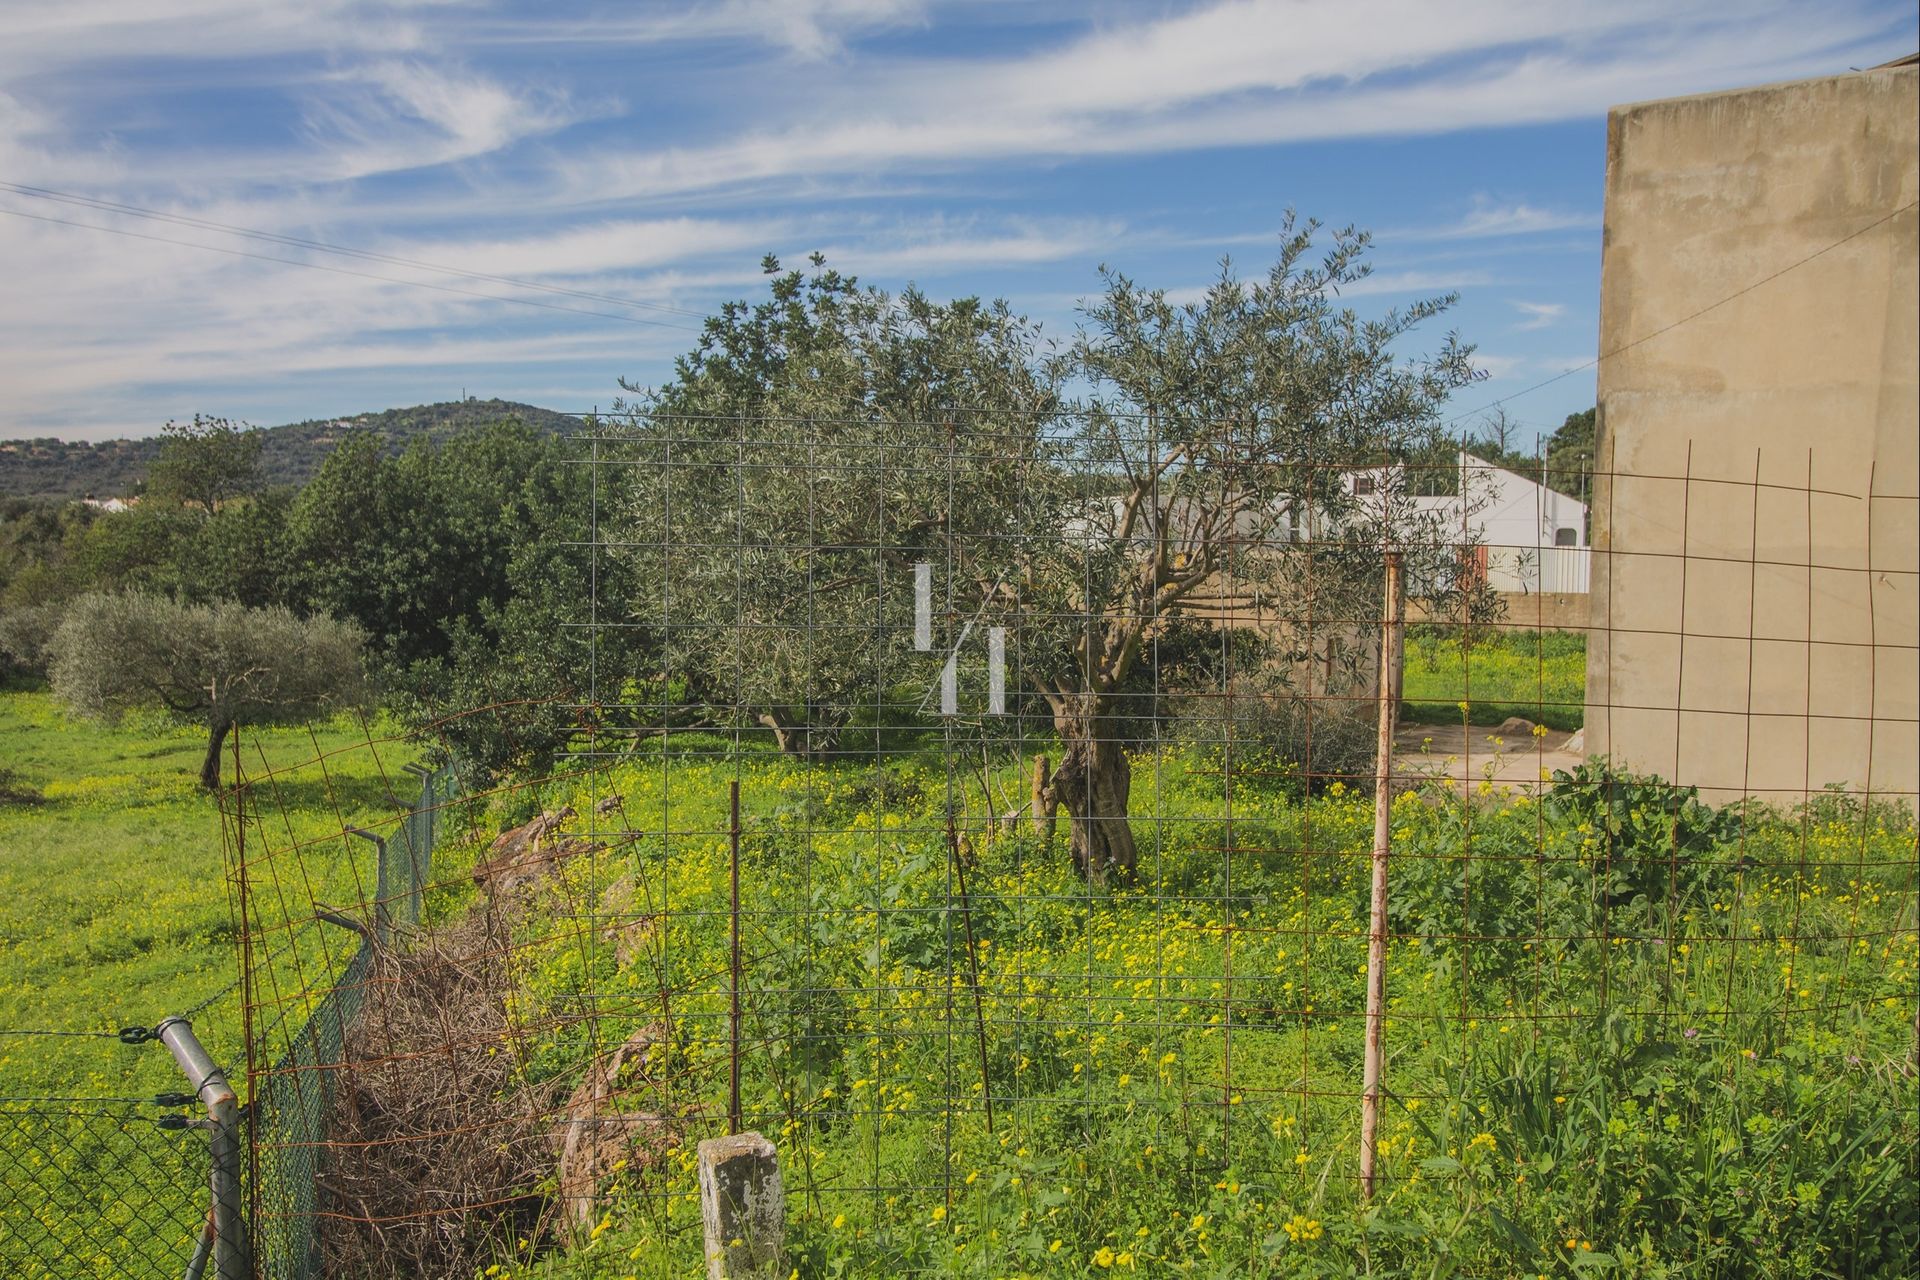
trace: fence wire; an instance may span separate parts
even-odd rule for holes
[[[0,1101],[0,1151],[6,1152],[5,1199],[0,1204],[0,1273],[13,1277],[66,1280],[70,1277],[102,1275],[176,1278],[182,1275],[205,1222],[209,1151],[203,1134],[188,1128],[161,1128],[162,1116],[181,1118],[184,1113],[114,1101],[76,1101]]]
[[[431,780],[351,918],[310,889],[305,854],[342,834],[277,821],[272,776],[254,775],[233,863],[255,952],[298,955],[250,971],[256,1232],[263,1274],[685,1276],[704,1266],[695,1144],[739,1127],[775,1142],[787,1196],[784,1265],[801,1275],[1472,1274],[1897,1275],[1919,1248],[1913,703],[1891,675],[1861,702],[1819,663],[1864,651],[1869,669],[1915,665],[1912,628],[1870,629],[1887,582],[1909,599],[1920,574],[1885,551],[1833,552],[1874,509],[1915,499],[1799,478],[1595,475],[1595,511],[1524,487],[1526,539],[1503,537],[1472,468],[1289,463],[1285,485],[1231,448],[1186,472],[1136,423],[1101,453],[1063,427],[653,417],[583,425],[579,461],[594,470],[594,594],[554,626],[586,633],[587,669],[548,705],[480,708],[441,726],[534,736],[562,710],[573,731],[550,765],[472,782],[457,804]],[[1588,518],[1625,530],[1652,484],[1673,486],[1670,544],[1594,548]],[[1400,663],[1381,588],[1386,547],[1406,558],[1409,619]],[[1362,1161],[1370,1027],[1380,1039],[1376,1129]],[[1383,932],[1368,919],[1375,849],[1387,857]],[[1781,694],[1752,675],[1798,662],[1802,679]],[[1369,1008],[1369,943],[1379,941],[1381,1004]],[[1779,502],[1805,518],[1786,539]]]

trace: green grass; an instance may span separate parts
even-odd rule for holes
[[[70,718],[45,692],[0,692],[0,753],[20,789],[40,794],[43,802],[0,805],[0,1031],[100,1032],[147,1026],[217,996],[193,1021],[197,1034],[217,1060],[244,1072],[236,938],[226,841],[217,805],[196,786],[205,735],[145,718],[108,728]],[[138,1253],[180,1256],[204,1206],[204,1145],[199,1134],[159,1132],[151,1125],[160,1108],[88,1100],[141,1099],[186,1086],[166,1051],[157,1043],[130,1046],[102,1036],[0,1036],[0,1098],[78,1101],[0,1103],[0,1209],[8,1215],[36,1210],[65,1240],[44,1248],[72,1250],[64,1265],[117,1270]],[[241,737],[241,761],[250,774],[287,771],[262,785],[262,798],[276,793],[280,839],[303,838],[302,869],[316,896],[351,905],[372,861],[368,852],[339,838],[340,819],[374,826],[392,817],[385,778],[396,776],[402,795],[413,785],[397,769],[409,755],[400,748],[369,749],[364,728],[343,722],[320,730],[247,731]],[[313,946],[275,961],[286,980],[325,985],[328,961]],[[0,1243],[0,1269],[11,1275],[83,1273],[41,1270]],[[272,939],[278,917],[255,922],[257,934]],[[288,902],[285,914],[306,914],[309,899]],[[331,753],[325,768],[307,763],[319,752]]]
[[[1402,718],[1417,723],[1496,725],[1514,715],[1560,730],[1575,730],[1583,725],[1586,666],[1585,636],[1579,632],[1491,631],[1476,633],[1470,647],[1463,646],[1457,629],[1414,625],[1407,640]]]
[[[1915,830],[1911,813],[1827,798],[1798,812],[1709,813],[1628,779],[1610,809],[1590,789],[1495,807],[1413,792],[1396,803],[1381,1195],[1368,1206],[1355,1188],[1371,800],[1340,786],[1301,801],[1260,761],[1236,759],[1230,809],[1220,760],[1188,748],[1136,762],[1132,817],[1144,853],[1137,883],[1092,891],[1032,832],[986,840],[977,780],[932,750],[814,767],[686,734],[607,768],[495,798],[492,823],[436,856],[435,918],[455,917],[477,900],[462,872],[499,824],[620,791],[635,838],[570,863],[515,927],[512,1052],[522,1073],[565,1096],[590,1058],[669,1012],[672,1035],[628,1080],[636,1108],[673,1117],[609,1182],[590,1238],[503,1240],[495,1277],[676,1278],[701,1270],[693,1144],[724,1127],[727,1071],[727,782],[742,782],[747,1116],[779,1145],[789,1194],[791,1265],[805,1279],[920,1275],[1863,1277],[1900,1274],[1920,1240],[1919,1110],[1912,1064],[1916,969]],[[220,991],[235,969],[219,821],[192,784],[198,736],[146,724],[105,731],[65,719],[43,694],[0,699],[0,743],[46,804],[0,811],[0,1026],[90,1030],[141,1023]],[[29,1128],[0,1129],[0,1206],[65,1231],[68,1266],[39,1267],[0,1248],[9,1275],[112,1273],[138,1255],[179,1257],[203,1202],[195,1134],[156,1134],[105,1103],[24,1145]],[[370,857],[338,836],[341,821],[386,821],[400,752],[369,753],[357,728],[321,733],[324,773],[305,734],[259,735],[252,879],[258,941],[321,900],[353,910]],[[179,1083],[158,1047],[63,1039],[1,1042],[12,1094],[134,1097]],[[652,922],[640,955],[617,964],[607,937],[606,893],[617,884]],[[307,947],[263,969],[265,994],[321,990],[334,958]],[[965,935],[974,929],[995,1126],[986,1125]],[[974,856],[962,915],[944,813],[951,794]],[[231,997],[201,1020],[218,1057],[235,1058]],[[1008,760],[994,781],[1017,795],[1022,772]]]
[[[592,1239],[503,1248],[499,1275],[603,1280],[690,1275],[700,1268],[693,1143],[720,1130],[726,1107],[726,782],[742,779],[747,1117],[782,1150],[793,1264],[802,1277],[1174,1275],[1882,1276],[1902,1274],[1920,1237],[1916,1182],[1914,828],[1911,814],[1826,800],[1800,813],[1712,814],[1629,780],[1616,814],[1590,791],[1489,809],[1438,793],[1406,796],[1394,808],[1395,868],[1381,1196],[1369,1207],[1355,1188],[1371,801],[1342,788],[1300,803],[1243,772],[1227,825],[1218,762],[1180,751],[1135,769],[1133,820],[1146,848],[1137,885],[1093,893],[1030,834],[986,844],[974,814],[970,881],[995,1128],[987,1125],[961,913],[945,840],[946,770],[931,752],[895,764],[884,790],[870,768],[654,755],[543,797],[549,806],[622,792],[637,842],[575,863],[517,934],[522,1068],[532,1079],[571,1083],[587,1058],[662,1018],[660,988],[670,989],[673,1034],[631,1081],[635,1107],[682,1118],[611,1183]],[[648,953],[622,966],[584,911],[619,881],[655,920]]]

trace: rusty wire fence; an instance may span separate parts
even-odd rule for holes
[[[1139,423],[633,418],[585,420],[574,443],[594,478],[594,592],[569,619],[591,655],[562,703],[574,732],[550,762],[421,796],[432,857],[401,890],[387,880],[350,907],[306,890],[299,835],[275,821],[268,778],[245,788],[255,816],[232,860],[255,954],[278,954],[286,921],[304,921],[303,972],[261,964],[248,988],[255,1232],[262,1274],[684,1276],[706,1265],[695,1145],[743,1128],[775,1143],[786,1194],[781,1276],[1192,1274],[1897,1275],[1917,1248],[1913,550],[1874,532],[1915,498],[1756,459],[1653,476],[1596,468],[1592,510],[1526,476],[1463,459],[1424,467],[1253,457],[1231,429],[1211,455],[1175,457]],[[472,712],[511,737],[528,707]]]

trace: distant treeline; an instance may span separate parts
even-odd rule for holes
[[[359,414],[349,418],[313,420],[262,429],[258,473],[260,483],[267,486],[303,484],[315,476],[326,457],[349,432],[364,432],[392,453],[417,440],[441,443],[463,431],[504,421],[516,421],[543,433],[563,433],[576,419],[536,406],[495,399],[471,399]],[[92,442],[42,438],[0,441],[0,497],[66,499],[124,497],[141,493],[164,441],[159,436]]]
[[[541,698],[564,702],[587,668],[585,633],[564,625],[579,620],[588,600],[589,469],[568,463],[563,439],[518,420],[457,428],[439,440],[420,438],[395,455],[372,431],[347,431],[304,486],[267,483],[255,434],[215,420],[172,431],[163,439],[149,494],[129,510],[107,511],[84,503],[0,498],[0,675],[32,679],[45,671],[48,642],[72,603],[89,594],[132,592],[197,604],[233,601],[249,607],[282,606],[301,616],[345,619],[365,629],[370,670],[386,704],[417,724],[429,722],[444,709]],[[492,764],[510,764],[522,745],[534,751],[543,711],[520,712],[512,729],[470,746]],[[619,578],[602,572],[600,600],[618,602]],[[601,641],[603,658],[622,637]]]

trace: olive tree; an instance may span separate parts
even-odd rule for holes
[[[295,722],[362,704],[366,697],[361,664],[362,634],[356,626],[324,617],[302,618],[282,607],[252,608],[229,602],[195,606],[152,595],[128,593],[83,595],[70,606],[51,643],[50,677],[54,693],[80,714],[112,722],[134,709],[155,709],[180,722],[203,726],[209,735],[199,781],[210,792],[220,787],[220,747],[235,726]]]
[[[756,714],[790,751],[819,745],[858,703],[883,700],[899,679],[937,669],[908,649],[911,566],[930,563],[949,647],[958,645],[965,621],[1006,628],[1030,691],[1044,699],[1064,751],[1053,794],[1069,813],[1071,857],[1091,880],[1134,869],[1126,714],[1160,638],[1223,578],[1255,585],[1281,617],[1345,620],[1345,627],[1286,629],[1274,639],[1274,684],[1309,665],[1352,673],[1367,666],[1366,619],[1377,617],[1382,551],[1392,544],[1410,556],[1411,580],[1435,596],[1467,590],[1450,568],[1465,521],[1424,512],[1393,469],[1431,444],[1447,395],[1475,378],[1468,349],[1449,334],[1429,357],[1401,352],[1411,332],[1453,304],[1443,296],[1363,319],[1340,296],[1367,276],[1365,234],[1288,223],[1276,263],[1263,277],[1242,281],[1228,266],[1203,299],[1185,305],[1109,271],[1072,344],[1058,353],[1003,305],[931,302],[912,290],[896,300],[827,271],[776,274],[769,302],[730,305],[635,416],[624,544],[642,583],[635,616],[663,630],[670,663]],[[1375,479],[1366,495],[1351,480],[1358,470]]]
[[[661,633],[670,670],[690,675],[712,703],[737,708],[768,729],[789,753],[832,749],[853,712],[885,698],[908,675],[912,565],[944,555],[949,530],[990,528],[1006,519],[1008,503],[1033,502],[1059,477],[1044,470],[1045,432],[1056,394],[1033,328],[1000,305],[969,299],[937,304],[913,289],[895,298],[831,270],[816,256],[810,272],[784,271],[769,257],[770,297],[755,306],[732,302],[710,321],[697,348],[677,363],[674,380],[629,407],[631,440],[615,450],[626,479],[624,544],[636,584],[633,617]]]
[[[1020,636],[1022,670],[1049,708],[1064,751],[1053,793],[1070,815],[1070,849],[1077,868],[1093,879],[1132,872],[1138,855],[1130,826],[1125,693],[1158,634],[1224,578],[1258,590],[1282,618],[1344,620],[1345,627],[1288,627],[1279,633],[1273,669],[1364,668],[1371,651],[1361,620],[1378,617],[1382,553],[1391,544],[1411,558],[1409,579],[1435,596],[1471,589],[1448,570],[1462,536],[1457,512],[1429,515],[1394,477],[1394,465],[1430,442],[1447,395],[1476,378],[1468,348],[1450,334],[1426,357],[1402,353],[1410,332],[1449,309],[1452,297],[1430,298],[1365,319],[1342,301],[1341,293],[1366,277],[1367,235],[1350,229],[1320,237],[1318,224],[1288,222],[1278,259],[1264,277],[1242,280],[1228,264],[1202,300],[1183,304],[1109,270],[1066,356],[1066,374],[1086,395],[1047,440],[1071,456],[1079,497],[1054,511],[1026,505],[1008,516],[1031,523],[1008,542],[955,542],[962,575],[988,587],[979,608]],[[1362,488],[1352,478],[1362,471],[1377,481]]]

